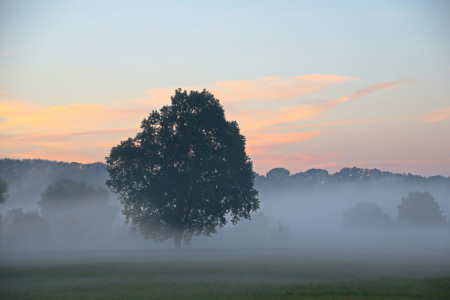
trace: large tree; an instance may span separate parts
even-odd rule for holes
[[[111,149],[110,156],[106,158],[110,177],[107,184],[118,196],[124,206],[123,210],[127,223],[131,221],[132,225],[139,228],[145,237],[160,242],[173,238],[176,249],[181,247],[182,240],[188,244],[194,235],[209,235],[216,232],[217,228],[226,225],[228,216],[234,225],[242,219],[250,219],[250,213],[260,208],[257,193],[253,186],[254,175],[251,162],[245,151],[245,139],[235,121],[227,121],[222,107],[217,99],[209,91],[184,91],[177,89],[171,99],[171,105],[164,106],[158,111],[154,110],[141,124],[142,131]]]

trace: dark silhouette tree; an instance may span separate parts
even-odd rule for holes
[[[390,216],[381,209],[377,204],[373,203],[359,203],[345,211],[343,218],[343,225],[347,227],[366,228],[379,228],[386,227],[392,225],[392,221]]]
[[[327,170],[321,169],[310,169],[305,172],[305,173],[307,180],[311,183],[317,183],[322,184],[326,183],[330,176]]]
[[[398,212],[397,220],[399,224],[410,225],[426,226],[433,225],[440,225],[445,224],[446,220],[441,209],[439,205],[434,199],[430,192],[424,192],[417,191],[413,192],[409,192],[407,197],[401,199],[401,203],[397,206]]]
[[[107,184],[118,196],[124,206],[122,211],[126,218],[126,222],[131,222],[134,227],[138,227],[144,236],[158,242],[174,239],[175,248],[180,248],[182,241],[188,244],[193,236],[204,235],[208,236],[227,223],[228,216],[234,225],[243,218],[250,219],[250,213],[260,208],[257,193],[253,186],[254,175],[251,162],[245,151],[245,138],[240,133],[238,125],[235,121],[227,121],[222,107],[217,99],[208,91],[184,91],[177,89],[171,99],[171,105],[162,107],[160,111],[153,111],[141,124],[142,132],[112,148],[107,161],[107,167],[110,177]]]

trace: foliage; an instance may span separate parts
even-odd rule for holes
[[[348,227],[369,228],[374,228],[390,226],[392,223],[391,217],[387,214],[383,212],[381,208],[375,203],[359,203],[354,206],[350,208],[344,213],[343,220],[343,225]]]
[[[266,177],[270,180],[285,180],[288,176],[289,178],[290,173],[287,169],[283,168],[274,168],[267,173]]]
[[[409,192],[407,197],[401,199],[401,203],[397,206],[398,212],[397,220],[400,224],[411,225],[418,225],[422,226],[433,225],[441,225],[445,223],[445,218],[441,209],[439,205],[434,199],[430,192],[424,192],[416,191],[414,192]]]
[[[437,176],[427,177],[409,174],[401,174],[377,170],[379,169],[365,169],[353,167],[354,168],[344,168],[334,174],[330,174],[327,170],[321,169],[310,169],[305,172],[300,172],[289,175],[289,170],[282,168],[275,168],[271,170],[264,176],[259,175],[255,176],[255,187],[262,194],[266,192],[275,193],[291,188],[304,191],[305,188],[330,187],[335,188],[340,185],[351,185],[356,187],[371,188],[374,184],[382,186],[386,188],[393,188],[397,189],[402,186],[410,186],[407,190],[412,188],[419,189],[433,190],[437,187],[442,188],[450,193],[450,177]]]
[[[176,248],[181,246],[181,240],[189,243],[193,235],[209,235],[228,222],[225,216],[230,215],[233,225],[243,218],[249,218],[251,212],[259,208],[257,192],[253,187],[254,176],[251,162],[245,151],[245,138],[240,133],[238,123],[226,121],[224,111],[218,100],[206,90],[188,92],[177,89],[171,99],[171,104],[151,113],[141,124],[142,132],[112,148],[110,155],[107,159],[107,167],[110,177],[107,184],[119,197],[124,206],[123,212],[127,221],[140,228],[145,237],[159,242],[174,238]]]

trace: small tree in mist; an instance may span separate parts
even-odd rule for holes
[[[27,243],[28,242],[44,240],[49,237],[50,237],[52,232],[50,224],[47,220],[40,216],[38,212],[34,211],[24,211],[23,208],[16,208],[10,211],[9,211],[5,218],[5,222],[7,237],[7,239],[11,241],[15,241]]]
[[[343,220],[343,225],[347,227],[364,228],[375,228],[386,227],[392,225],[392,221],[390,216],[381,209],[377,204],[373,203],[359,203],[354,206],[350,208],[344,213]]]
[[[398,212],[397,220],[399,224],[408,225],[428,226],[433,225],[444,225],[447,219],[443,216],[443,212],[438,203],[434,199],[430,192],[424,192],[416,191],[414,192],[409,192],[407,197],[401,199],[401,203],[397,206]]]
[[[109,205],[108,199],[109,195],[107,190],[100,188],[96,189],[85,183],[67,179],[57,180],[53,185],[49,185],[45,191],[41,194],[41,199],[38,203],[41,208],[42,217],[43,216],[54,223],[57,232],[68,237],[72,237],[81,236],[81,233],[86,233],[91,231],[106,230],[110,229],[117,213],[116,209]]]
[[[174,238],[175,247],[179,248],[183,240],[188,244],[194,235],[209,235],[216,232],[216,228],[224,226],[227,222],[227,215],[231,220],[234,225],[243,218],[249,220],[251,211],[256,211],[259,207],[257,192],[253,187],[254,176],[251,162],[245,151],[245,138],[240,133],[237,122],[226,120],[224,111],[218,100],[209,91],[183,91],[179,88],[171,98],[171,104],[151,113],[141,124],[142,131],[111,149],[110,156],[106,158],[110,177],[106,184],[116,193],[124,206],[123,211],[127,221],[138,227],[145,237],[161,242]]]

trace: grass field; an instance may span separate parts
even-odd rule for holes
[[[0,299],[450,299],[450,260],[446,251],[425,251],[405,252],[401,250],[391,251],[343,250],[311,250],[292,249],[288,250],[187,250],[179,252],[174,251],[70,252],[22,254],[3,253],[0,263]]]

